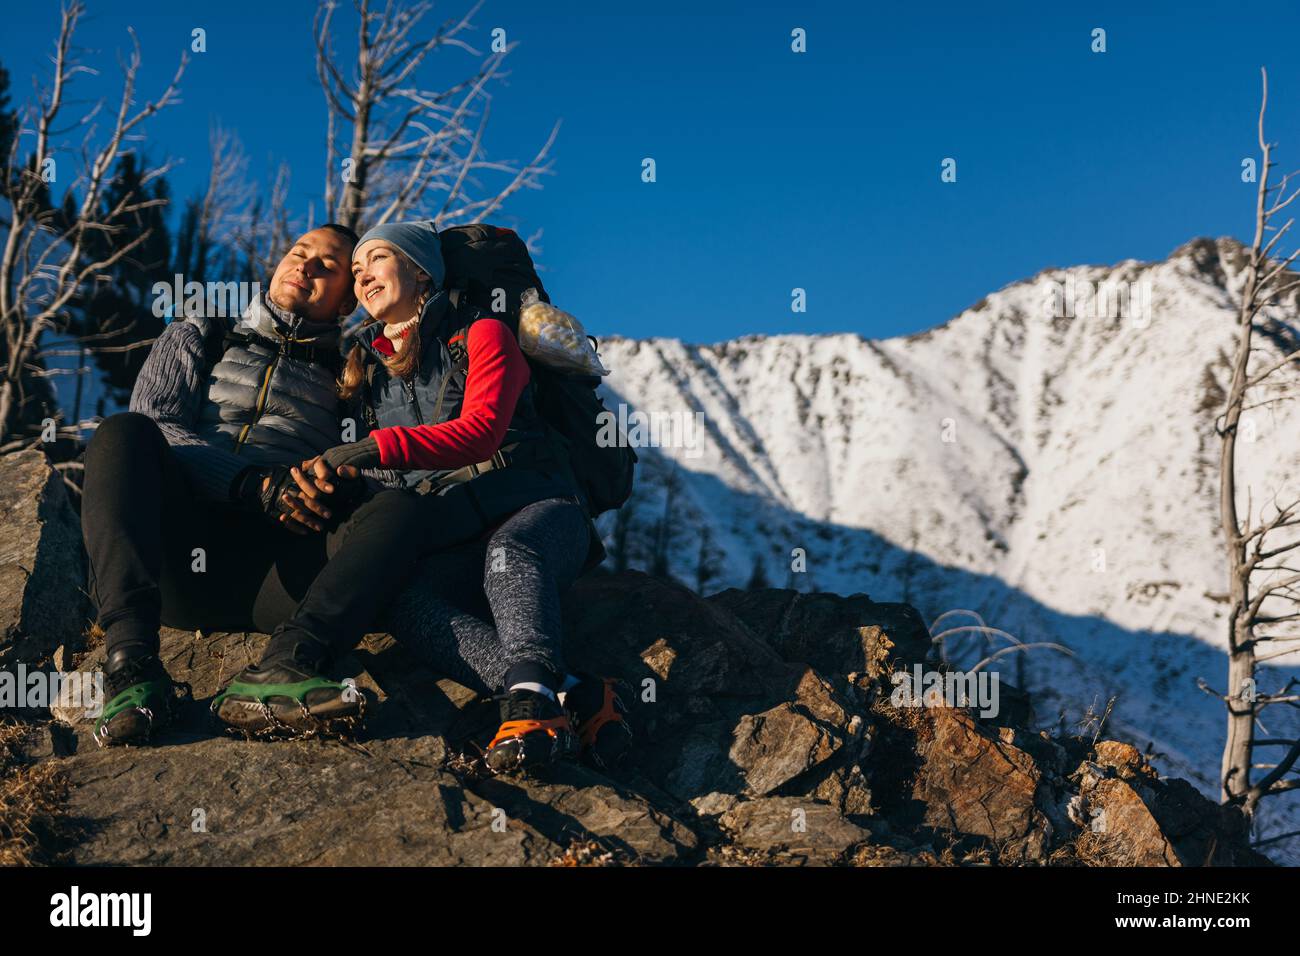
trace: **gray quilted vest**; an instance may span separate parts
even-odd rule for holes
[[[337,365],[329,367],[316,359],[323,353],[337,359],[340,329],[337,323],[312,322],[290,314],[269,301],[264,293],[253,301],[226,340],[220,359],[211,369],[204,406],[200,413],[196,432],[214,447],[229,448],[253,464],[296,464],[340,443],[339,402],[337,391]],[[185,320],[197,323],[206,340],[220,330],[212,327],[223,319],[192,316]]]

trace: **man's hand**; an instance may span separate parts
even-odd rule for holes
[[[331,505],[349,505],[347,493],[360,486],[353,484],[360,479],[360,470],[351,466],[342,466],[335,472],[319,455],[290,470],[296,488],[287,488],[281,497],[282,506],[288,511],[279,517],[287,528],[298,533],[324,530],[324,522],[332,518],[334,513]]]
[[[288,529],[300,534],[307,533],[313,529],[301,523],[294,523],[292,510],[286,501],[285,494],[296,483],[290,469],[283,465],[249,467],[250,476],[242,480],[238,496],[248,508],[266,516],[268,520],[285,524]]]

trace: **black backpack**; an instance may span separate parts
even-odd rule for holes
[[[541,418],[559,434],[567,447],[571,468],[587,499],[591,517],[621,507],[631,495],[637,454],[626,442],[603,448],[597,441],[601,413],[609,414],[596,390],[601,377],[566,374],[528,358],[534,389],[534,404]],[[524,242],[511,230],[482,223],[449,228],[440,233],[446,274],[444,283],[458,312],[464,309],[469,322],[478,317],[473,310],[504,321],[517,336],[521,295],[529,288],[536,289],[541,301],[550,302]],[[462,385],[469,365],[465,341],[468,323],[450,337],[448,346]]]

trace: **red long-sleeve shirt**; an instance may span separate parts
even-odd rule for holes
[[[501,320],[486,318],[472,323],[467,334],[468,368],[460,416],[442,423],[408,427],[397,426],[379,429],[372,433],[378,444],[382,467],[401,470],[457,468],[487,460],[502,444],[517,402],[530,377],[528,365],[511,330]],[[391,342],[381,334],[374,342],[375,348],[392,355]]]

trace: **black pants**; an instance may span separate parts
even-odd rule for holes
[[[297,535],[259,515],[197,501],[176,458],[152,418],[126,412],[105,419],[86,449],[82,520],[91,573],[91,591],[110,653],[131,643],[156,653],[159,624],[184,629],[275,633],[274,646],[290,647],[304,638],[318,642],[329,657],[354,646],[402,588],[424,544],[417,496],[408,491],[384,490],[368,497],[347,515],[336,516],[326,532]]]

